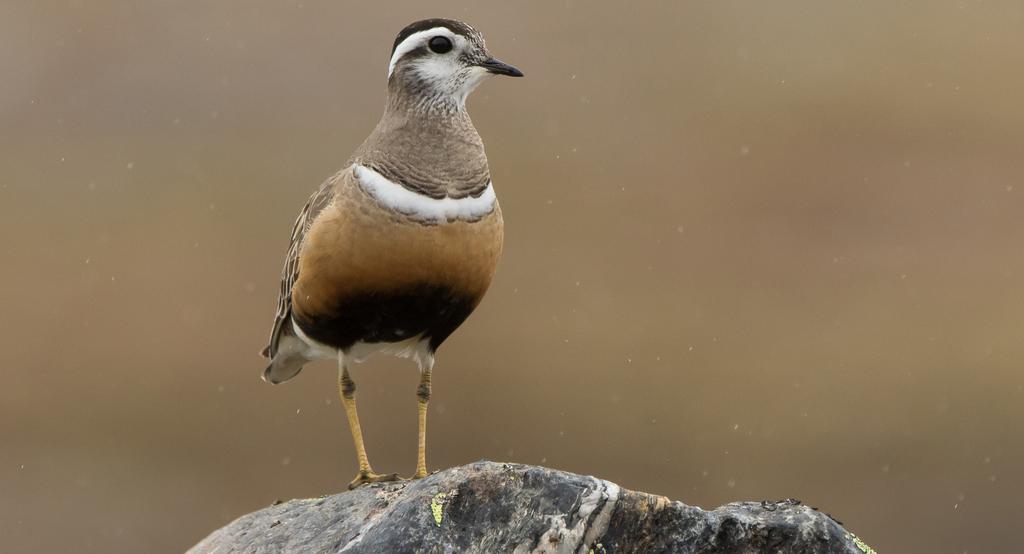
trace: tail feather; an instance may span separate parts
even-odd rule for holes
[[[305,363],[311,360],[306,354],[307,349],[302,341],[294,334],[290,317],[286,315],[276,321],[268,345],[262,352],[263,356],[271,360],[269,365],[262,374],[263,381],[273,384],[278,384],[286,381],[298,375]]]
[[[286,356],[283,352],[279,352],[277,356],[273,359],[262,375],[263,380],[272,384],[279,384],[289,380],[299,374],[307,360],[303,357],[298,355]]]
[[[264,381],[274,384],[279,384],[296,376],[302,369],[305,364],[311,360],[306,354],[305,344],[297,337],[289,333],[282,333],[279,337],[270,364],[263,373]],[[269,347],[267,354],[270,354]]]

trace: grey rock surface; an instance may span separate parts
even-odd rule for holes
[[[872,550],[829,516],[794,500],[732,503],[709,511],[654,495],[626,490],[605,480],[540,467],[483,461],[441,471],[419,481],[365,485],[355,490],[320,498],[288,501],[245,515],[213,533],[188,552],[193,553],[349,552],[354,553],[563,553],[604,554],[634,552],[729,553],[873,554]]]

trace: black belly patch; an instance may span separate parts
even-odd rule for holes
[[[324,344],[345,350],[358,342],[379,343],[389,343],[398,342],[420,334],[429,339],[430,350],[433,351],[471,314],[480,298],[456,292],[447,286],[429,285],[418,285],[394,291],[359,293],[339,300],[334,308],[328,312],[307,316],[294,315],[296,322],[306,335]]]

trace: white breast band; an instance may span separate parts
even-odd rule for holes
[[[440,222],[456,220],[475,221],[493,211],[496,199],[493,184],[489,183],[481,195],[476,197],[468,196],[461,198],[433,198],[419,193],[391,181],[372,169],[357,164],[353,167],[355,176],[361,187],[385,207],[417,219]]]

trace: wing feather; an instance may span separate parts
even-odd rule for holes
[[[291,332],[289,325],[292,305],[291,298],[292,289],[299,276],[299,258],[305,236],[309,228],[315,219],[334,199],[338,174],[323,183],[310,197],[300,212],[293,226],[289,247],[282,271],[276,315],[268,345],[262,352],[264,357],[272,358],[276,355],[279,341],[282,334]]]

